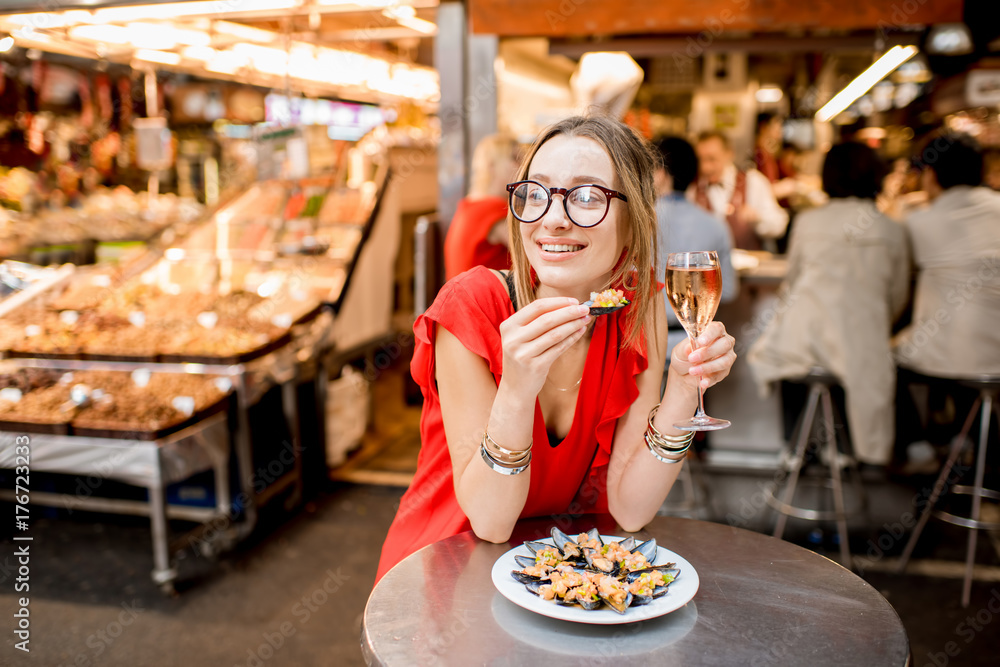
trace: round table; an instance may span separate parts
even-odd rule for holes
[[[525,540],[545,538],[554,524],[571,535],[595,526],[605,535],[625,535],[608,516],[591,516],[573,520],[561,517],[520,521],[508,545],[480,541],[470,532],[448,538],[414,553],[388,572],[373,590],[364,613],[361,648],[368,665],[517,665],[574,666],[582,664],[650,665],[854,665],[903,667],[909,659],[909,643],[901,622],[892,606],[867,582],[831,560],[787,542],[735,527],[681,518],[658,517],[635,537],[655,537],[659,544],[688,560],[700,576],[700,588],[691,603],[656,619],[620,625],[603,626],[573,623],[548,618],[516,606],[498,593],[489,575],[496,559]]]

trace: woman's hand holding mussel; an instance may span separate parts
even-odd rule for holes
[[[554,361],[583,337],[592,318],[589,307],[582,305],[576,299],[564,297],[538,298],[500,324],[503,353],[503,383],[510,383],[510,387],[527,396],[535,397],[540,392]]]
[[[670,369],[682,382],[694,392],[700,387],[706,389],[727,377],[737,356],[734,350],[735,338],[727,333],[722,322],[711,322],[697,339],[697,347],[692,351],[691,339],[687,338],[676,345],[672,351]]]

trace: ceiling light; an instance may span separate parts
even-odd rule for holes
[[[936,55],[947,55],[951,56],[966,55],[973,52],[973,40],[968,27],[962,23],[937,24],[931,28],[927,36],[926,45],[927,52]]]
[[[134,47],[156,50],[168,50],[173,48],[178,44],[171,34],[171,27],[148,23],[130,23],[125,27],[129,32],[129,41]]]
[[[219,51],[211,60],[206,63],[205,69],[210,72],[225,74],[233,74],[247,66],[248,59],[231,51]]]
[[[101,43],[122,45],[130,43],[131,35],[128,29],[122,26],[110,25],[81,25],[69,29],[68,35],[71,39],[92,41]]]
[[[755,97],[758,103],[765,104],[771,104],[779,102],[783,97],[783,91],[779,88],[775,86],[765,86],[758,89],[755,94]]]
[[[916,54],[919,50],[914,46],[894,46],[829,101],[816,113],[815,118],[821,122],[826,122],[847,108],[856,100],[903,63]]]
[[[235,37],[243,41],[259,43],[270,43],[276,40],[278,36],[276,32],[261,29],[237,23],[225,21],[215,21],[212,27],[213,31],[219,34]]]
[[[288,54],[283,50],[251,44],[242,43],[232,46],[233,53],[248,59],[256,70],[262,73],[284,76],[288,74]]]
[[[239,2],[222,2],[201,0],[197,1],[122,7],[112,7],[94,11],[92,22],[98,23],[111,23],[157,19],[166,20],[192,16],[223,16],[229,14],[241,14],[253,12],[271,12],[293,8],[299,5],[299,0],[239,0]]]
[[[181,51],[182,55],[184,58],[206,62],[210,61],[215,58],[218,52],[213,48],[205,46],[188,46]]]
[[[167,52],[148,49],[137,49],[132,56],[136,59],[144,61],[169,65],[178,65],[181,61],[181,56],[176,53]]]
[[[14,38],[8,35],[0,40],[0,53],[5,53],[9,51],[13,48],[14,44]]]

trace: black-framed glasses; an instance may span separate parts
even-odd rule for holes
[[[561,195],[563,199],[563,206],[569,220],[578,226],[586,228],[595,226],[604,220],[610,208],[611,200],[615,198],[627,203],[626,196],[614,190],[593,184],[584,184],[569,188],[548,188],[534,181],[526,180],[508,184],[510,210],[516,219],[525,223],[533,223],[545,216],[551,205],[553,195]]]

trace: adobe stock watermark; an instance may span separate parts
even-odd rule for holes
[[[94,494],[103,484],[105,480],[113,477],[115,472],[124,461],[124,453],[115,451],[108,459],[100,462],[94,474],[76,476],[76,486],[72,495],[65,493],[60,494],[61,506],[70,514]]]
[[[96,659],[105,654],[125,631],[127,628],[131,627],[145,610],[135,598],[128,603],[122,602],[120,606],[121,610],[116,617],[102,628],[90,634],[84,642],[88,650],[79,651],[70,664],[76,667],[87,667],[102,663]]]
[[[272,630],[266,631],[261,634],[263,641],[254,648],[247,648],[247,658],[242,663],[235,663],[234,667],[263,667],[286,643],[293,636],[312,619],[314,615],[336,595],[351,577],[342,573],[342,568],[338,567],[335,571],[328,569],[321,584],[295,602],[289,610],[292,618],[283,621]]]
[[[963,645],[953,640],[945,643],[941,651],[927,652],[927,662],[922,663],[923,667],[947,667],[953,659],[959,656],[964,648],[973,642],[980,633],[986,631],[1000,612],[1000,589],[993,588],[985,605],[974,613],[970,614],[956,625],[953,634],[963,641]]]
[[[877,30],[884,39],[889,32],[904,30],[912,27],[919,22],[913,18],[920,7],[926,4],[928,0],[904,0],[903,2],[895,3],[891,6],[887,18],[879,20],[876,25]]]
[[[739,12],[745,12],[751,4],[751,0],[731,0],[731,7],[723,9],[717,16],[708,18],[703,21],[702,30],[693,36],[687,36],[683,52],[674,52],[673,57],[676,66],[680,67],[702,56],[739,16]]]
[[[786,483],[792,471],[785,465],[781,465],[773,474],[772,479],[766,482],[757,481],[757,491],[741,498],[738,513],[731,512],[727,513],[725,519],[727,524],[734,527],[744,528],[758,516],[760,512],[769,507],[768,498],[776,495],[778,488]],[[830,422],[825,419],[821,419],[814,423],[819,427],[808,438],[804,454],[806,458],[815,453],[831,439],[836,439],[838,430],[844,430],[842,425]]]
[[[750,320],[742,325],[733,350],[741,357],[746,351],[778,316],[783,314],[793,307],[799,298],[797,294],[786,288],[778,291],[773,301],[752,316]]]
[[[202,531],[190,542],[197,552],[204,555],[215,553],[213,544],[233,526],[235,514],[252,502],[252,497],[261,493],[270,485],[278,480],[294,467],[297,456],[301,456],[303,449],[286,440],[282,442],[282,447],[277,456],[265,465],[260,466],[246,479],[244,488],[231,500],[229,513],[223,516],[218,516],[207,523]]]
[[[434,633],[428,635],[426,642],[419,643],[416,647],[416,652],[419,657],[418,664],[424,665],[437,663],[436,658],[448,654],[464,634],[473,626],[469,617],[468,610],[463,609],[461,613],[454,613],[442,619],[432,619],[436,626]]]
[[[876,563],[882,560],[916,525],[921,515],[929,503],[931,496],[935,494],[939,497],[956,484],[972,467],[956,462],[946,479],[935,482],[934,487],[925,487],[911,498],[910,504],[914,511],[903,512],[896,521],[884,523],[877,538],[867,540],[865,556],[856,556],[853,560],[856,571],[861,576]]]
[[[981,260],[974,274],[950,290],[945,296],[945,300],[948,305],[938,308],[933,315],[913,324],[908,334],[894,351],[894,358],[902,364],[910,363],[919,356],[920,350],[932,342],[942,330],[942,325],[948,324],[956,313],[977,299],[981,292],[987,288],[996,289],[1000,282],[1000,257],[996,253]]]

